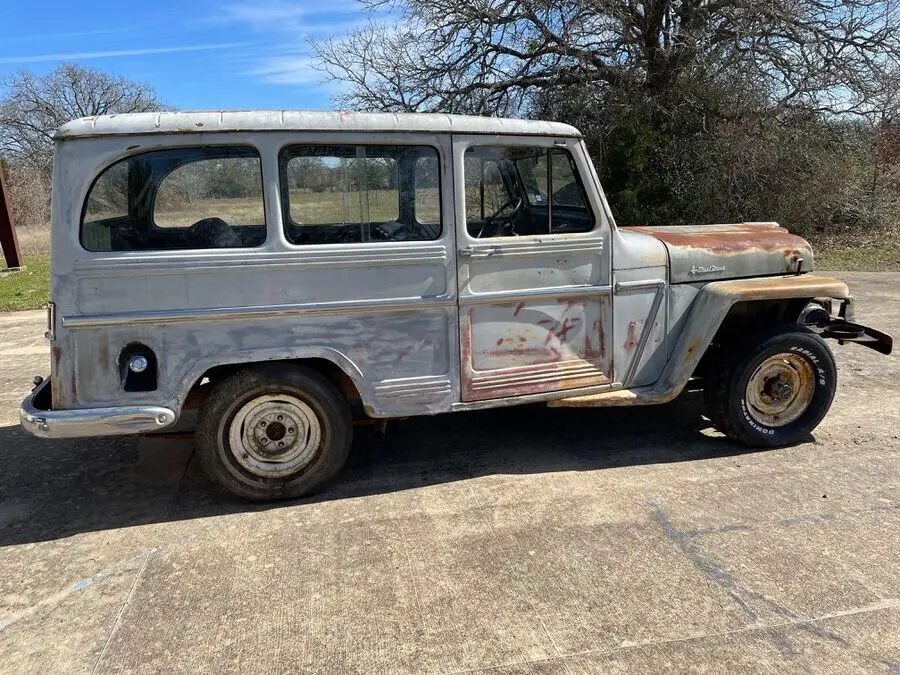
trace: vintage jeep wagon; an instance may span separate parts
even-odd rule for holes
[[[777,446],[804,439],[826,414],[836,390],[835,363],[822,337],[857,342],[889,354],[892,338],[853,322],[853,303],[844,282],[813,275],[810,245],[774,223],[617,228],[578,130],[558,123],[439,115],[276,112],[116,114],[74,121],[57,131],[52,208],[51,373],[22,405],[21,424],[37,436],[62,437],[169,431],[196,409],[196,443],[204,468],[220,486],[251,499],[290,497],[313,492],[338,473],[349,451],[354,418],[385,419],[545,401],[557,407],[654,404],[672,400],[692,381],[705,390],[709,418],[726,435],[750,445]]]

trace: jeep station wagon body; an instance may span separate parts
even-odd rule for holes
[[[51,373],[22,405],[21,424],[37,436],[61,437],[170,431],[197,409],[195,437],[202,465],[219,485],[253,500],[311,493],[337,474],[348,454],[355,418],[376,420],[545,401],[557,407],[656,404],[674,399],[691,380],[704,389],[709,416],[721,432],[758,447],[786,444],[808,436],[830,407],[836,384],[835,362],[822,337],[855,341],[889,354],[891,337],[852,322],[854,305],[844,282],[811,274],[813,255],[808,243],[774,223],[617,228],[579,132],[568,125],[547,122],[424,114],[275,112],[116,114],[71,122],[57,132],[52,195]]]

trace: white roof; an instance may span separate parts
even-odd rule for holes
[[[65,124],[55,134],[56,140],[100,136],[245,131],[343,131],[366,132],[427,132],[473,134],[505,134],[580,137],[580,132],[572,126],[555,122],[517,119],[425,113],[375,113],[290,111],[277,111],[166,112],[116,114],[82,118]]]

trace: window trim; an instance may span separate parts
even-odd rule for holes
[[[245,143],[213,143],[163,146],[123,155],[97,169],[82,199],[78,228],[77,243],[81,250],[88,253],[149,254],[170,254],[174,252],[225,251],[252,251],[264,248],[271,239],[271,230],[268,216],[268,205],[265,192],[265,171],[262,151],[256,145]],[[84,231],[89,200],[98,181],[113,167],[146,155],[169,151],[214,150],[236,149],[251,150],[260,165],[261,193],[265,234],[263,241],[257,246],[188,248],[166,249],[161,248],[113,250],[95,249],[87,247],[84,242]],[[190,163],[186,162],[164,173],[153,194],[150,206],[150,224],[153,229],[163,231],[176,228],[160,228],[154,221],[155,204],[159,186],[171,172]]]
[[[441,146],[435,143],[417,140],[412,142],[360,142],[335,139],[336,140],[304,142],[300,140],[286,142],[278,148],[277,162],[278,168],[278,185],[280,208],[282,219],[281,228],[284,243],[290,248],[300,250],[317,246],[337,246],[344,247],[364,245],[409,245],[433,243],[442,240],[448,231],[444,215],[444,173],[442,165],[443,157]],[[425,223],[414,217],[416,223],[422,225],[438,225],[440,229],[436,237],[428,239],[385,241],[376,241],[296,243],[292,241],[288,234],[288,226],[300,227],[304,226],[294,221],[290,213],[290,189],[287,183],[287,162],[296,157],[302,157],[310,155],[291,154],[291,148],[310,147],[328,148],[339,147],[360,148],[427,148],[433,150],[436,155],[438,178],[438,212],[440,219],[438,223]],[[341,223],[329,224],[325,223],[311,225],[325,227],[342,225]],[[398,187],[398,212],[402,212],[400,200],[400,191]]]

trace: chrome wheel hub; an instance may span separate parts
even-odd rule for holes
[[[746,401],[749,414],[757,423],[770,427],[779,427],[787,425],[795,421],[808,409],[815,391],[815,374],[812,364],[805,358],[797,354],[785,352],[770,357],[758,366],[749,379],[746,391]]]
[[[229,427],[229,442],[231,451],[240,465],[252,473],[267,477],[279,477],[289,475],[301,469],[313,459],[321,442],[321,426],[318,418],[310,406],[294,396],[283,394],[261,396],[250,401],[238,410]]]

